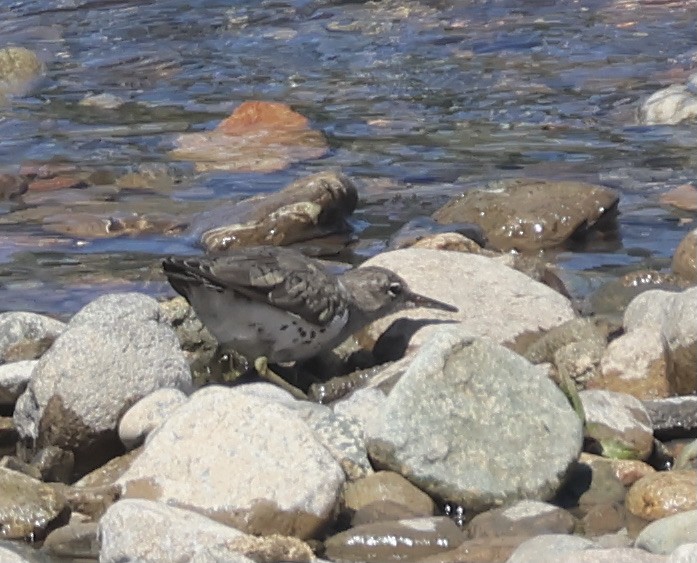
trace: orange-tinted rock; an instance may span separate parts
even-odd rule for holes
[[[66,177],[58,177],[37,179],[30,182],[28,187],[29,191],[49,191],[65,189],[86,187],[86,183],[82,180],[78,178],[68,176]]]
[[[661,195],[659,199],[660,203],[671,205],[680,209],[691,211],[697,210],[697,188],[696,188],[690,184],[683,184]]]
[[[179,136],[176,142],[177,148],[169,153],[174,159],[195,161],[197,171],[220,170],[255,172],[269,172],[284,169],[294,162],[321,157],[328,151],[328,146],[321,132],[310,129],[308,120],[285,104],[274,102],[250,101],[240,105],[230,117],[220,123],[215,130],[205,133],[190,133]]]
[[[301,130],[309,128],[309,123],[307,118],[294,111],[286,104],[275,102],[253,101],[245,101],[230,116],[219,124],[215,129],[230,135],[242,135],[257,132],[269,133],[273,131],[286,130]]]
[[[659,472],[645,476],[636,482],[630,489],[626,496],[625,503],[627,510],[632,514],[642,519],[651,521],[680,512],[697,509],[697,471],[691,470],[683,470],[681,471]]]

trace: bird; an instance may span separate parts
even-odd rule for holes
[[[217,340],[221,350],[237,352],[253,362],[258,374],[301,397],[301,392],[270,370],[267,365],[308,359],[323,351],[332,349],[371,322],[389,314],[408,308],[423,307],[452,312],[459,311],[455,306],[413,292],[401,277],[389,269],[373,266],[354,268],[337,275],[328,271],[320,261],[310,258],[295,249],[273,246],[257,246],[237,249],[216,257],[166,257],[161,264],[171,287],[189,302],[199,318]]]

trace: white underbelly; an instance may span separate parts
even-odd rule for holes
[[[348,311],[344,311],[343,315],[323,327],[309,323],[298,316],[281,310],[266,304],[228,293],[211,291],[191,296],[192,304],[199,317],[223,347],[234,349],[252,360],[264,355],[271,362],[283,362],[307,359],[330,347],[334,346],[348,318]]]

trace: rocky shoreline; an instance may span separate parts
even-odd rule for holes
[[[511,255],[492,256],[419,247],[385,252],[366,262],[394,269],[416,290],[458,306],[457,314],[417,310],[382,319],[360,333],[351,348],[371,345],[378,359],[398,352],[405,356],[374,370],[366,385],[327,405],[293,399],[287,392],[262,382],[230,386],[193,380],[191,368],[210,352],[210,339],[181,298],[163,302],[135,293],[105,295],[92,302],[66,323],[31,313],[0,314],[0,398],[9,417],[1,418],[4,456],[0,462],[0,519],[5,538],[39,541],[41,553],[113,561],[310,561],[317,557],[340,561],[547,561],[563,552],[566,561],[690,561],[697,553],[697,483],[694,401],[697,373],[697,289],[644,291],[629,303],[619,327],[578,316],[567,297],[506,264]],[[2,557],[25,560],[5,543]],[[670,440],[679,429],[692,440]],[[582,405],[576,410],[560,386]]]

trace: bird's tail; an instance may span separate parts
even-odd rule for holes
[[[190,259],[185,259],[174,257],[168,257],[162,260],[163,270],[170,284],[176,292],[188,299],[189,292],[192,285],[200,285],[202,282],[201,277],[196,275],[197,268],[192,264]]]

